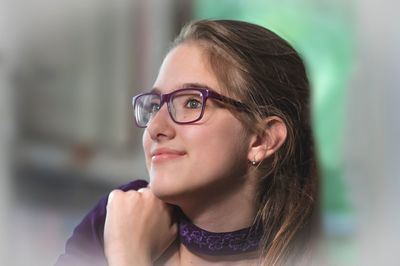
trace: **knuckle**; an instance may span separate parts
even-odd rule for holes
[[[108,200],[109,204],[113,199],[114,201],[116,197],[117,198],[121,196],[121,193],[123,193],[121,190],[115,189],[111,191],[108,196]]]
[[[178,226],[179,225],[175,224],[171,227],[171,233],[172,235],[176,235],[178,232]]]
[[[143,197],[148,198],[152,196],[152,193],[150,189],[146,187],[144,188],[142,188],[138,190],[138,194],[139,192]]]
[[[148,188],[146,187],[144,187],[139,189],[138,188],[137,192],[142,193],[147,193]]]
[[[138,192],[134,190],[130,190],[130,191],[125,192],[126,197],[130,199],[130,200],[134,200],[139,198],[140,196],[139,192]]]

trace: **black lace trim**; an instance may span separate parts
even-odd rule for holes
[[[216,233],[207,231],[198,227],[190,222],[186,219],[182,218],[179,225],[179,232],[180,242],[186,246],[190,250],[199,253],[212,256],[227,255],[236,255],[242,253],[252,252],[257,250],[260,242],[261,234],[260,230],[255,230],[250,227],[231,232]]]

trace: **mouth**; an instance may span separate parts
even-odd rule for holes
[[[157,149],[151,152],[151,159],[153,163],[163,162],[166,161],[173,160],[181,158],[186,155],[186,152],[181,151],[172,149],[163,148],[161,149]]]

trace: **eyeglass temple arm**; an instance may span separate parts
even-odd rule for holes
[[[235,107],[242,111],[249,112],[251,111],[249,107],[245,104],[241,102],[237,101],[219,94],[212,91],[208,91],[209,95],[210,96],[225,103],[226,103]]]

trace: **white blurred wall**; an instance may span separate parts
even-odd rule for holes
[[[357,45],[357,64],[352,83],[349,87],[347,114],[346,147],[345,153],[346,169],[346,178],[351,189],[350,194],[354,203],[357,219],[356,246],[354,250],[357,254],[356,265],[399,265],[398,252],[400,244],[400,211],[399,207],[400,199],[400,93],[400,27],[398,21],[399,2],[387,0],[383,1],[366,1],[358,0],[354,1],[356,14],[355,18]]]
[[[15,43],[14,36],[10,35],[10,18],[7,12],[7,7],[8,1],[2,0],[0,2],[0,238],[0,265],[7,265],[7,263],[10,259],[10,251],[9,242],[11,238],[9,233],[10,225],[10,182],[9,159],[10,161],[11,144],[14,139],[14,124],[12,108],[12,102],[11,85],[8,76],[11,70],[12,62],[11,54],[13,50],[12,48]]]

